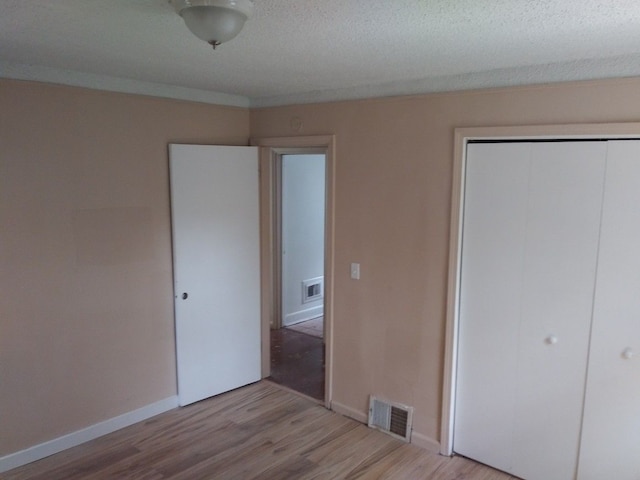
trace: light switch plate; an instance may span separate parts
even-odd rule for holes
[[[359,280],[360,278],[360,264],[358,263],[351,263],[351,268],[350,270],[352,279]]]

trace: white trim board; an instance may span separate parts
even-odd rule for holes
[[[334,233],[335,221],[335,190],[336,144],[335,135],[320,135],[318,136],[283,137],[251,138],[250,145],[260,146],[261,194],[261,217],[262,233],[261,250],[262,266],[261,270],[262,280],[261,284],[262,298],[262,365],[263,377],[269,376],[270,368],[269,354],[270,348],[270,325],[275,323],[273,317],[275,311],[280,313],[275,286],[277,256],[274,252],[276,224],[274,220],[274,210],[277,206],[277,190],[275,181],[277,160],[278,156],[284,154],[313,153],[325,153],[325,244],[324,267],[324,329],[325,351],[325,394],[324,403],[327,408],[331,408],[333,389],[333,286],[335,274],[335,237]]]
[[[87,427],[57,438],[5,456],[0,458],[0,473],[25,465],[87,442],[155,416],[178,407],[178,396],[173,396],[165,399]]]
[[[315,307],[310,308],[291,313],[286,315],[283,324],[284,327],[293,325],[316,318],[323,316],[324,306],[320,305]]]
[[[440,454],[448,456],[453,455],[453,430],[457,360],[458,314],[461,255],[462,219],[464,200],[464,185],[466,158],[466,146],[470,140],[501,140],[606,139],[640,138],[640,123],[612,123],[610,124],[588,124],[479,127],[455,128],[451,208],[449,256],[446,317],[441,425]]]
[[[441,448],[440,443],[428,436],[413,430],[411,436],[411,444],[415,445],[433,453],[439,453]]]
[[[368,417],[367,413],[362,412],[351,407],[345,405],[338,402],[333,401],[331,404],[331,409],[337,413],[350,418],[366,425],[368,421]]]
[[[65,70],[42,66],[18,64],[0,61],[0,78],[41,82],[85,88],[97,90],[190,101],[216,105],[249,108],[250,104],[249,98],[244,96],[171,85],[83,72]]]

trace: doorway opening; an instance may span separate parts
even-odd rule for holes
[[[276,247],[280,257],[276,267],[279,271],[279,308],[272,325],[270,334],[271,380],[277,383],[319,400],[324,400],[324,295],[325,181],[325,153],[301,153],[280,154],[276,159],[276,193],[277,197],[276,226],[278,232]]]
[[[292,390],[319,401],[330,408],[331,392],[333,241],[333,194],[334,140],[331,136],[254,139],[253,144],[260,147],[261,190],[262,274],[262,376]]]

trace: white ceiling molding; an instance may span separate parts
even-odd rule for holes
[[[207,90],[189,88],[52,68],[32,65],[13,64],[0,61],[0,78],[5,78],[43,82],[116,92],[190,101],[224,106],[261,108],[300,104],[323,103],[339,101],[481,89],[564,82],[640,76],[640,54],[598,59],[494,70],[483,72],[425,78],[416,80],[367,85],[338,89],[297,93],[285,95],[251,98]]]
[[[89,73],[65,70],[33,65],[14,64],[0,61],[0,78],[34,81],[73,86],[106,91],[175,99],[211,104],[246,108],[250,107],[250,99],[244,96],[156,83]]]
[[[640,54],[601,59],[582,60],[571,62],[502,69],[481,72],[425,78],[416,80],[377,84],[332,90],[267,97],[251,98],[251,108],[258,108],[298,104],[321,103],[360,99],[458,91],[564,82],[640,76]]]

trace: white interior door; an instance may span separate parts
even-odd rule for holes
[[[180,405],[186,405],[260,380],[260,303],[258,147],[233,147],[171,144],[170,149],[171,194],[173,240],[178,392]]]
[[[473,144],[468,146],[464,208],[457,383],[454,437],[454,451],[528,480],[574,479],[579,443],[597,252],[605,157],[604,143],[570,143],[527,143]]]
[[[640,478],[640,141],[609,141],[609,145],[596,294],[595,293],[593,331],[591,344],[578,479],[583,480],[598,480],[606,478],[621,480],[636,480]]]

